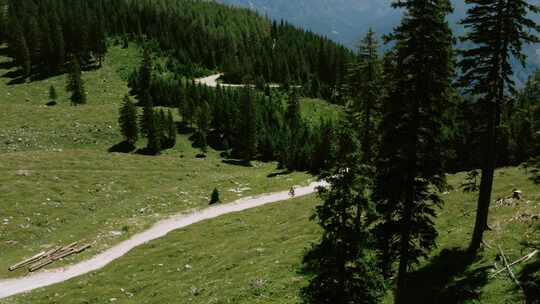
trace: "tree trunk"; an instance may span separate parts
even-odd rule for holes
[[[413,185],[410,189],[412,195],[408,198],[405,207],[405,214],[403,219],[403,223],[401,229],[400,242],[400,256],[397,280],[397,286],[394,304],[406,304],[406,296],[407,289],[409,256],[410,246],[410,227],[412,212],[412,204],[414,204],[413,197],[414,187]]]
[[[494,174],[497,162],[497,148],[498,130],[501,118],[500,103],[499,101],[492,109],[488,123],[488,127],[486,132],[485,145],[486,148],[484,152],[485,161],[482,168],[482,172],[479,196],[478,199],[477,209],[475,225],[472,238],[468,250],[469,254],[474,256],[478,253],[483,237],[484,231],[488,229],[488,217],[494,178]]]

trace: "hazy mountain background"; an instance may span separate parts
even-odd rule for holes
[[[251,8],[274,19],[284,19],[294,24],[327,36],[350,47],[354,47],[359,38],[371,27],[379,34],[389,33],[399,22],[401,13],[390,6],[391,0],[216,0],[219,2]],[[522,81],[526,79],[527,75],[532,71],[540,67],[540,45],[525,47],[529,58],[526,69],[518,69],[517,78]],[[457,22],[465,16],[466,10],[466,5],[463,0],[453,0],[454,12],[449,18],[456,34],[460,34],[464,31]],[[532,0],[531,3],[540,5],[540,0]],[[535,15],[534,19],[540,22],[540,15]]]

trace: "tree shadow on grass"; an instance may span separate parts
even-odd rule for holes
[[[128,153],[133,152],[136,148],[134,145],[126,141],[119,142],[121,143],[116,144],[108,149],[108,152],[115,153]]]
[[[250,161],[246,160],[238,159],[226,159],[222,160],[223,163],[238,166],[249,167],[253,167],[253,166]]]
[[[530,263],[525,266],[523,270],[520,274],[519,279],[525,295],[527,304],[540,304],[540,260],[538,259],[534,262]]]
[[[279,170],[281,171],[274,172],[267,175],[268,178],[272,178],[275,177],[288,175],[292,173],[292,171],[288,170]]]
[[[9,70],[16,67],[17,66],[15,62],[13,61],[5,61],[0,63],[0,70]]]
[[[454,304],[465,303],[472,300],[478,300],[480,296],[481,287],[487,283],[489,266],[473,267],[474,260],[466,251],[459,248],[453,248],[451,249],[443,249],[439,255],[433,258],[429,264],[414,272],[409,275],[409,285],[407,291],[405,303],[430,304],[436,303],[441,304]]]
[[[9,50],[7,46],[3,46],[5,47],[0,47],[0,56],[8,57],[9,55]]]

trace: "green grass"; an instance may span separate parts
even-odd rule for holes
[[[222,200],[226,202],[245,196],[286,189],[292,185],[305,182],[311,177],[302,173],[266,177],[276,171],[276,163],[253,162],[253,168],[224,164],[216,151],[209,151],[207,159],[196,159],[197,150],[192,148],[187,136],[179,136],[177,146],[157,157],[150,157],[133,154],[107,153],[108,148],[122,141],[117,120],[120,102],[128,90],[124,79],[127,72],[138,64],[140,54],[135,47],[124,49],[112,47],[102,68],[82,73],[88,95],[88,105],[72,107],[64,90],[65,74],[44,80],[20,84],[10,84],[11,79],[6,74],[12,70],[0,69],[0,127],[0,277],[22,276],[25,271],[7,272],[8,266],[43,249],[79,240],[97,241],[97,245],[87,252],[63,263],[69,263],[92,255],[130,236],[166,216],[207,205],[210,193],[216,186],[220,191]],[[54,85],[59,93],[59,105],[47,108],[49,85]],[[0,64],[7,62],[8,58],[0,57]],[[139,148],[146,143],[141,140]]]
[[[319,123],[322,119],[327,120],[337,120],[342,112],[341,107],[327,102],[323,100],[319,99],[306,98],[302,98],[300,103],[302,116],[303,118],[312,123]]]
[[[103,270],[62,284],[39,290],[30,294],[8,299],[6,303],[107,303],[113,298],[117,299],[116,303],[261,303],[298,303],[298,291],[305,283],[305,279],[297,270],[300,258],[311,241],[317,239],[318,229],[315,223],[308,221],[317,200],[312,196],[262,207],[196,224],[181,230],[174,231],[163,238],[149,243],[132,251]]]
[[[78,149],[85,148],[105,150],[120,141],[121,137],[118,131],[117,114],[121,99],[128,91],[127,84],[120,75],[127,75],[126,71],[135,67],[138,61],[139,54],[135,46],[124,50],[117,47],[112,47],[101,69],[83,72],[83,78],[88,98],[88,105],[77,107],[70,106],[69,97],[65,91],[66,74],[60,75],[40,81],[29,82],[21,84],[9,84],[12,79],[6,76],[11,70],[0,70],[0,106],[0,152],[7,152],[30,151],[34,150],[45,151],[74,148]],[[50,108],[45,105],[48,101],[48,90],[51,85],[55,87],[58,94],[58,105]],[[0,57],[0,65],[11,60],[5,57]]]
[[[165,237],[135,249],[127,255],[101,270],[64,283],[5,300],[5,304],[34,303],[104,303],[115,297],[117,303],[300,303],[299,290],[307,284],[308,278],[302,274],[300,266],[303,254],[319,237],[319,228],[309,218],[319,201],[314,195],[218,218],[200,223],[171,233]],[[442,250],[457,247],[464,248],[468,243],[474,219],[474,195],[464,194],[457,187],[463,182],[464,174],[449,176],[450,183],[456,188],[444,196],[446,203],[436,224],[440,234],[438,249],[433,252],[432,258],[423,261],[419,267],[427,277],[428,284],[423,286],[418,296],[436,287],[441,287],[436,292],[441,293],[453,286],[459,286],[479,270],[492,266],[496,255],[495,249],[486,249],[481,257],[442,285],[432,276],[437,272],[436,259]],[[512,261],[532,251],[521,243],[527,239],[538,238],[538,222],[511,220],[517,215],[525,213],[538,214],[540,199],[540,187],[531,183],[520,168],[506,168],[497,171],[494,197],[506,196],[515,188],[522,190],[525,196],[516,207],[493,208],[491,212],[490,223],[495,230],[486,234],[486,241],[494,247],[498,243]],[[475,287],[481,292],[479,299],[460,302],[490,304],[519,303],[523,300],[520,292],[505,274]],[[444,273],[457,271],[451,268],[443,268]],[[384,303],[391,303],[390,292]],[[516,274],[524,266],[516,267]],[[460,261],[445,261],[450,264]],[[428,303],[442,303],[435,300]]]

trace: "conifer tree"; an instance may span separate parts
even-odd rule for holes
[[[243,90],[241,97],[241,106],[242,120],[240,126],[241,149],[240,150],[242,156],[245,160],[249,161],[255,158],[257,151],[257,110],[256,106],[254,93],[252,89],[248,88]]]
[[[66,54],[66,49],[64,38],[63,31],[57,16],[54,13],[50,27],[51,31],[49,34],[51,38],[53,46],[53,50],[54,56],[51,58],[56,69],[62,69],[65,62]]]
[[[26,37],[25,38],[24,32],[19,22],[16,18],[12,17],[10,23],[10,27],[12,30],[12,40],[14,44],[12,51],[15,59],[17,63],[23,70],[24,74],[26,77],[30,76],[32,66],[30,52]]]
[[[215,189],[212,191],[210,202],[209,204],[211,205],[215,204],[220,203],[220,196],[219,192],[217,188],[213,188]]]
[[[147,140],[148,140],[146,149],[149,153],[153,155],[159,155],[162,149],[162,133],[161,124],[159,120],[159,115],[156,115],[152,110],[152,124],[149,126],[147,134]]]
[[[363,176],[364,171],[361,163],[357,135],[353,126],[351,110],[347,118],[337,129],[337,159],[336,166],[323,175],[329,183],[329,187],[319,189],[319,195],[323,201],[322,205],[316,207],[315,217],[323,230],[322,238],[304,258],[304,262],[308,270],[314,272],[314,277],[304,292],[310,303],[332,304],[337,303],[363,303],[368,304],[379,303],[382,297],[384,289],[383,281],[373,256],[369,251],[373,244],[370,235],[369,228],[374,217],[374,209],[368,195],[370,180]]]
[[[142,114],[140,117],[139,125],[140,127],[140,131],[143,135],[144,137],[148,137],[151,131],[154,127],[154,113],[153,104],[150,98],[151,97],[142,97],[141,99],[146,101],[143,104],[143,109]],[[147,91],[146,94],[150,94]]]
[[[5,12],[0,12],[0,43],[3,43],[4,41],[7,37],[7,28],[8,28],[6,15]],[[2,3],[2,1],[1,0],[0,3],[1,4],[6,5]]]
[[[378,52],[378,42],[373,30],[371,28],[358,46],[359,56],[358,62],[352,64],[349,70],[348,79],[348,91],[352,98],[355,110],[360,116],[358,125],[361,142],[362,158],[364,162],[368,164],[372,162],[374,153],[373,149],[377,146],[375,133],[376,123],[380,115],[380,102],[383,94],[382,81],[382,64]]]
[[[290,89],[289,95],[285,117],[287,124],[289,128],[293,134],[297,131],[301,123],[300,105],[300,101],[296,89]]]
[[[205,153],[207,152],[207,138],[209,131],[210,124],[212,119],[209,105],[204,99],[199,106],[196,111],[196,120],[198,137],[199,141],[199,145],[202,151]]]
[[[95,30],[94,28],[95,33],[94,50],[95,56],[97,59],[99,65],[101,68],[107,50],[106,35],[105,31],[104,22],[101,18],[96,18],[95,23],[96,21]]]
[[[84,87],[84,83],[82,79],[82,74],[80,65],[79,60],[76,56],[73,56],[70,61],[70,65],[69,72],[67,79],[66,91],[71,94],[70,98],[72,105],[80,105],[86,103],[86,93]]]
[[[167,118],[167,128],[168,148],[172,148],[176,145],[177,135],[177,129],[176,124],[174,120],[172,112],[168,109]]]
[[[140,104],[144,105],[149,102],[151,98],[150,91],[151,84],[152,80],[152,73],[153,65],[151,56],[150,51],[146,46],[143,51],[143,56],[141,64],[138,75],[136,86],[133,90]]]
[[[526,0],[466,0],[472,6],[468,11],[468,15],[462,22],[469,31],[461,40],[473,43],[475,47],[463,51],[460,66],[463,72],[460,81],[462,85],[466,87],[468,92],[479,96],[485,112],[485,132],[484,136],[482,174],[479,193],[476,220],[473,235],[469,248],[469,252],[475,255],[480,247],[484,231],[488,229],[488,216],[495,168],[497,164],[497,148],[500,132],[501,114],[509,93],[515,93],[515,84],[513,78],[512,59],[514,58],[524,66],[526,58],[522,51],[523,43],[535,43],[539,41],[534,32],[538,30],[538,25],[528,17],[528,12],[539,13],[539,7],[531,4]]]
[[[42,41],[41,37],[44,33],[41,32],[38,22],[36,17],[30,14],[26,16],[29,20],[25,20],[26,27],[25,34],[26,40],[30,53],[31,62],[36,64],[40,62],[41,55],[43,54],[43,51],[41,43]]]
[[[453,74],[452,63],[452,34],[445,17],[452,9],[448,0],[407,0],[394,3],[394,7],[406,10],[401,23],[395,30],[391,37],[395,42],[392,58],[394,63],[388,67],[388,93],[383,102],[383,114],[380,130],[382,137],[376,167],[375,186],[373,196],[382,220],[376,229],[379,250],[383,272],[387,277],[392,275],[394,261],[399,260],[395,303],[405,303],[404,293],[407,289],[408,271],[422,256],[426,256],[434,246],[437,235],[433,220],[436,215],[436,208],[441,206],[442,202],[437,192],[445,188],[445,177],[442,160],[442,116],[449,103],[450,82]]]
[[[55,87],[52,84],[49,89],[49,97],[50,101],[54,101],[54,102],[56,101],[58,97]]]
[[[138,139],[138,135],[137,114],[137,110],[135,104],[133,103],[128,95],[126,95],[123,100],[122,106],[120,110],[119,123],[122,135],[127,142],[134,146]]]

